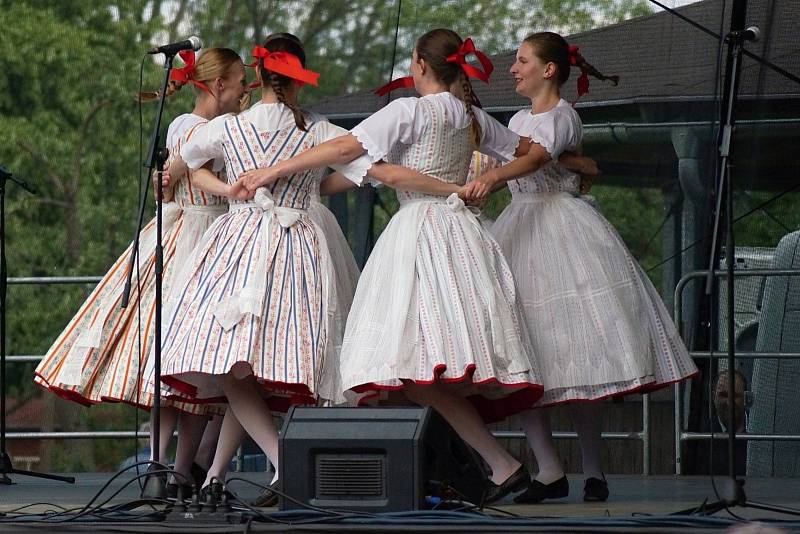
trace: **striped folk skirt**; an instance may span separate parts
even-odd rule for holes
[[[261,205],[256,203],[232,205],[230,213],[219,218],[206,234],[195,252],[184,287],[177,292],[175,307],[165,327],[165,342],[163,354],[163,381],[186,401],[203,403],[224,401],[221,377],[232,370],[241,378],[252,372],[263,388],[268,404],[273,411],[285,411],[290,405],[316,403],[327,356],[336,344],[329,336],[336,307],[336,292],[330,257],[323,233],[304,211],[267,205]]]
[[[65,398],[86,405],[102,402],[122,402],[146,409],[152,405],[152,391],[146,391],[142,372],[148,364],[152,349],[155,312],[155,259],[156,223],[153,219],[140,232],[139,268],[134,271],[129,304],[126,308],[120,308],[131,251],[131,246],[119,257],[50,348],[35,372],[36,383]],[[164,204],[163,234],[164,260],[163,294],[167,295],[177,272],[205,231],[219,215],[225,212],[226,206],[189,206],[183,209],[174,203]],[[165,403],[193,413],[206,413],[205,407]]]

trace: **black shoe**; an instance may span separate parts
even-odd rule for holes
[[[604,475],[602,479],[595,478],[593,477],[586,479],[584,489],[584,501],[589,502],[603,502],[607,500],[609,495],[608,485]]]
[[[192,496],[193,488],[192,484],[187,484],[168,483],[166,486],[166,495],[167,499],[178,499],[178,494],[180,491],[182,500],[190,500]]]
[[[527,487],[526,491],[514,498],[514,502],[521,504],[530,504],[539,503],[546,499],[554,499],[567,497],[569,493],[569,484],[566,476],[562,476],[561,478],[549,484],[544,484],[536,480],[532,480]]]
[[[274,490],[280,491],[279,480],[277,480],[271,484],[268,489],[264,489],[257,498],[249,503],[250,506],[255,507],[272,507],[277,504],[279,496]]]
[[[212,498],[212,502],[217,503],[222,502],[223,493],[229,501],[234,498],[228,490],[224,489],[224,485],[220,482],[215,481],[202,488],[199,493],[199,502],[202,504],[208,502],[208,495],[210,494]]]
[[[190,469],[190,473],[194,483],[197,487],[201,487],[205,481],[207,474],[207,470],[202,467],[197,463],[193,463]]]
[[[509,494],[521,490],[527,485],[530,480],[530,474],[524,465],[521,465],[514,473],[505,480],[502,484],[498,485],[490,480],[487,483],[487,489],[484,495],[483,504],[489,504],[497,501]]]

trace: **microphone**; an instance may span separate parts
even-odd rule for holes
[[[30,193],[35,195],[37,191],[35,187],[27,183],[22,177],[16,176],[9,170],[4,166],[0,164],[0,180],[10,180],[16,183],[21,187]]]
[[[754,42],[759,40],[761,35],[760,29],[755,26],[751,26],[743,30],[735,31],[730,32],[727,36],[728,39],[738,40],[745,41],[752,41]]]
[[[147,54],[157,54],[162,53],[166,55],[174,55],[183,50],[191,50],[198,51],[203,45],[199,37],[195,36],[191,36],[187,40],[154,47],[147,52]]]

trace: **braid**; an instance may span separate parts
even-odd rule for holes
[[[474,111],[473,106],[481,107],[480,103],[467,76],[462,70],[459,75],[463,92],[462,99],[466,107],[466,111],[470,118],[470,127],[472,132],[472,136],[475,146],[480,146],[481,142],[482,134],[481,128],[478,122]]]
[[[296,126],[303,131],[307,131],[305,117],[302,111],[297,107],[295,103],[291,102],[285,97],[281,80],[282,76],[279,75],[273,72],[268,72],[270,85],[279,102],[282,103],[292,111],[295,121]]]
[[[169,80],[166,92],[166,97],[169,97],[181,90],[181,89],[185,84],[185,82],[181,82],[174,80]],[[158,100],[160,96],[160,91],[151,91],[149,92],[142,92],[138,94],[138,100],[142,102],[148,102]]]
[[[609,80],[616,86],[618,85],[620,78],[618,75],[606,76],[593,66],[587,62],[583,56],[577,53],[577,67],[582,71],[602,81]]]
[[[251,97],[251,92],[248,91],[243,95],[241,100],[240,101],[239,105],[240,111],[245,111],[248,107],[249,109],[251,101],[252,95]]]

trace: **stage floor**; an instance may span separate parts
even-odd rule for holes
[[[583,479],[578,475],[569,476],[571,494],[567,499],[538,505],[516,505],[508,498],[496,507],[516,515],[543,518],[629,518],[642,515],[665,515],[687,508],[699,506],[705,499],[716,501],[709,477],[691,476],[608,476],[611,497],[607,502],[590,504],[582,502]],[[41,513],[55,509],[54,504],[68,509],[87,505],[109,479],[109,474],[77,474],[75,485],[14,475],[15,486],[0,486],[0,512],[8,512],[33,503],[40,503],[25,509],[26,513]],[[751,478],[746,480],[745,489],[749,500],[800,509],[800,479],[769,479]],[[800,519],[752,508],[736,508],[736,514],[749,519]],[[134,482],[110,501],[108,505],[123,503],[137,499],[139,490]],[[247,484],[234,482],[230,488],[243,498],[254,498],[259,490]],[[131,480],[131,476],[124,476],[112,482],[97,503],[104,501],[127,482]],[[241,477],[265,484],[264,475],[244,472]],[[0,524],[0,532],[11,532],[9,524]],[[95,524],[91,530],[100,532],[105,531],[101,525]],[[730,518],[726,511],[721,511],[715,517]],[[138,530],[146,526],[138,523]],[[169,528],[174,532],[182,530]],[[262,509],[267,512],[275,509]]]

